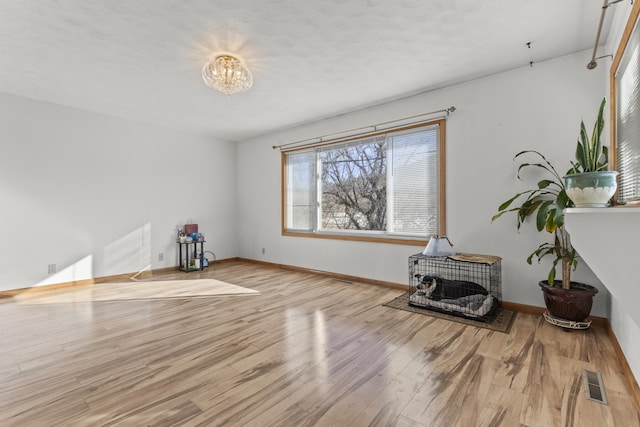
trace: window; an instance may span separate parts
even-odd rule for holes
[[[637,27],[637,19],[640,8],[636,3],[632,10],[624,35],[612,64],[613,82],[611,89],[613,101],[611,107],[615,113],[615,126],[612,126],[612,154],[611,158],[612,168],[619,172],[617,202],[624,204],[635,204],[640,203],[640,31]]]
[[[422,244],[429,236],[444,233],[444,185],[442,181],[444,161],[444,120],[382,132],[327,144],[283,152],[283,234],[360,240],[372,240]]]

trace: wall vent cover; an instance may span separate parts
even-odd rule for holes
[[[604,387],[601,374],[598,372],[591,371],[584,369],[583,374],[584,383],[586,394],[586,398],[593,401],[604,404],[608,404]]]

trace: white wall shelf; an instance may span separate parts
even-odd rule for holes
[[[640,240],[640,208],[615,208],[570,208],[565,210],[565,225],[571,236],[572,242],[581,257],[630,316],[636,324],[640,327],[640,311],[638,307],[640,300],[640,282],[637,275],[638,268],[637,264],[640,259],[640,249],[637,244]]]

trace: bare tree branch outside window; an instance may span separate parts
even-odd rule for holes
[[[387,188],[386,190],[387,145],[384,137],[374,139],[373,143],[363,144],[326,151],[321,154],[322,174],[322,227],[326,229],[365,230],[386,231]]]

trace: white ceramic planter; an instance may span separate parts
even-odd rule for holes
[[[615,193],[617,188],[617,183],[616,179],[618,172],[614,171],[601,171],[597,172],[588,172],[568,175],[564,177],[567,196],[572,200],[576,207],[605,207],[609,205],[609,202]]]

